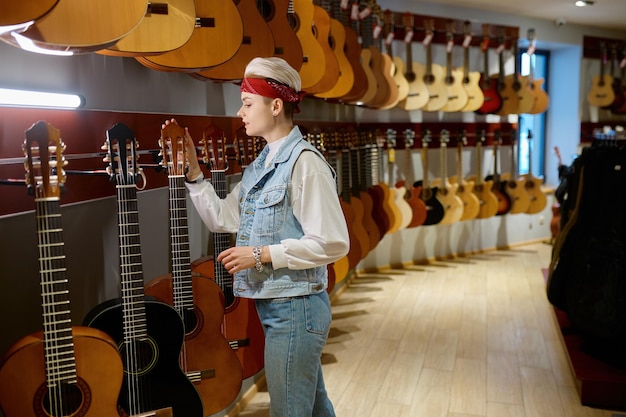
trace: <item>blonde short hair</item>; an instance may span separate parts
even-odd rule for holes
[[[287,85],[297,92],[301,91],[301,78],[298,72],[283,59],[278,57],[256,57],[250,61],[246,68],[244,75],[245,78],[270,78],[283,84]]]

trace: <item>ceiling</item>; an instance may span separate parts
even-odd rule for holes
[[[546,19],[568,23],[599,27],[618,30],[626,30],[626,0],[595,0],[595,4],[584,7],[578,7],[574,5],[574,0],[449,0],[437,0],[437,4],[447,4],[455,6],[487,10],[495,12],[537,18]]]

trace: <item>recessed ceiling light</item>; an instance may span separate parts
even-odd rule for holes
[[[594,4],[596,2],[592,0],[577,0],[576,2],[575,0],[575,5],[579,7],[589,6]]]

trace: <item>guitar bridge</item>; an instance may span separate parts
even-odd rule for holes
[[[196,384],[202,382],[202,380],[210,379],[215,378],[215,369],[206,369],[208,370],[195,371],[191,372],[187,372],[186,375],[191,382]]]

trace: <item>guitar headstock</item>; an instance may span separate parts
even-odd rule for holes
[[[458,140],[458,144],[459,144],[462,146],[467,146],[468,142],[467,139],[467,131],[466,129],[462,129],[460,136]]]
[[[413,148],[416,135],[414,130],[412,129],[405,129],[404,134],[404,140],[405,148]]]
[[[166,168],[169,176],[185,176],[188,165],[184,140],[185,140],[185,129],[176,123],[169,123],[162,127],[161,131],[161,135],[158,141],[160,152],[159,154],[162,158],[161,165]]]
[[[139,145],[135,138],[134,131],[122,123],[117,123],[106,132],[107,139],[102,148],[106,153],[104,160],[108,165],[106,169],[110,177],[118,186],[127,185],[136,185],[138,175],[143,177],[143,173],[137,162],[138,158],[137,150]]]
[[[429,144],[432,140],[432,135],[430,129],[426,129],[424,132],[424,134],[422,136],[422,148],[424,149],[428,148]]]
[[[440,133],[440,146],[443,148],[447,147],[448,142],[449,144],[450,138],[450,134],[448,130],[444,129],[442,129]]]
[[[481,44],[481,48],[483,52],[487,52],[490,43],[491,37],[491,25],[487,24],[483,24],[482,26],[482,30],[483,40]]]
[[[390,128],[386,130],[386,143],[388,148],[390,149],[395,148],[395,147],[397,143],[397,134],[396,130]]]
[[[239,164],[243,169],[248,166],[252,163],[256,156],[255,147],[255,138],[245,134],[245,130],[241,129],[237,134],[234,141],[234,145],[236,154],[236,158]]]
[[[402,17],[402,23],[404,27],[405,33],[404,42],[409,44],[412,40],[414,35],[414,17],[412,13],[410,12],[405,12]]]
[[[211,171],[227,171],[229,166],[226,153],[226,139],[223,134],[218,133],[209,137],[208,132],[204,131],[201,142],[203,145],[203,153]]]
[[[472,25],[470,21],[465,21],[463,25],[463,32],[464,36],[463,47],[465,48],[469,48],[472,38]]]
[[[26,174],[26,183],[28,187],[28,192],[37,198],[52,197],[59,197],[65,182],[66,176],[63,168],[67,163],[63,156],[65,146],[60,137],[60,131],[50,124],[43,121],[39,121],[31,126],[25,133],[26,137],[22,147],[26,159],[24,163]]]

